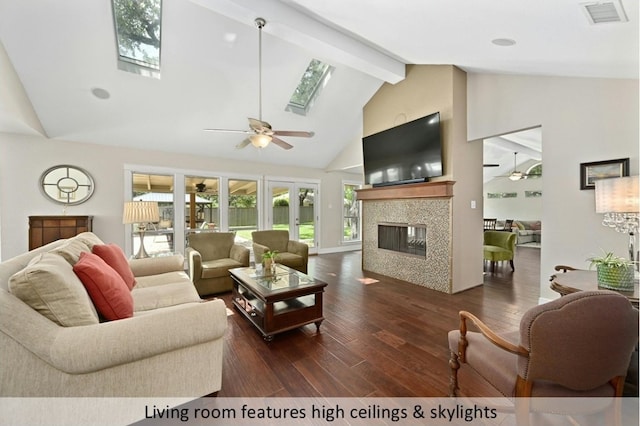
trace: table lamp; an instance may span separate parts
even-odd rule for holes
[[[159,222],[159,208],[157,202],[147,201],[131,201],[126,203],[125,201],[123,213],[123,224],[137,224],[137,227],[140,240],[140,246],[137,254],[133,257],[137,259],[150,257],[149,256],[144,247],[144,236],[147,224],[151,222]]]
[[[639,226],[640,211],[639,176],[630,176],[628,177],[601,179],[595,181],[595,191],[596,213],[604,213],[603,225],[613,228],[618,232],[629,234],[629,257],[631,261],[636,261],[636,270],[638,267],[638,254],[635,249],[635,235],[637,234]]]

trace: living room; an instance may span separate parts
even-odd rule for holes
[[[73,164],[90,172],[95,182],[95,194],[85,203],[64,209],[67,215],[93,215],[93,231],[106,241],[116,243],[132,255],[131,230],[122,224],[123,203],[132,197],[128,187],[131,172],[248,178],[257,180],[262,191],[267,180],[310,181],[318,182],[321,227],[318,237],[318,257],[356,250],[361,246],[343,243],[343,182],[362,182],[361,136],[396,124],[400,113],[416,119],[432,110],[453,111],[452,103],[445,104],[426,89],[419,89],[428,73],[445,71],[464,85],[446,92],[447,97],[455,100],[456,113],[449,116],[446,126],[451,138],[445,150],[445,175],[437,180],[454,180],[455,217],[454,221],[453,262],[464,268],[453,287],[453,293],[482,284],[482,139],[542,125],[544,176],[541,189],[545,199],[539,218],[544,225],[539,264],[538,303],[558,297],[549,287],[548,277],[557,263],[587,269],[587,258],[605,248],[623,256],[627,251],[627,237],[602,226],[602,215],[595,212],[593,191],[580,189],[580,163],[621,158],[630,158],[629,176],[639,174],[639,151],[637,52],[631,54],[633,75],[600,76],[597,63],[580,75],[484,71],[469,65],[465,71],[452,59],[445,65],[402,65],[403,78],[412,94],[395,95],[403,84],[349,70],[364,81],[352,88],[340,86],[343,97],[354,94],[343,126],[335,120],[325,120],[325,127],[348,127],[346,134],[325,134],[321,128],[313,129],[322,143],[341,143],[329,156],[314,144],[315,155],[306,150],[305,159],[290,160],[284,157],[304,149],[302,140],[286,139],[296,146],[290,152],[271,147],[259,152],[248,146],[240,155],[234,152],[239,135],[217,139],[209,133],[203,141],[202,127],[244,126],[248,115],[255,114],[256,87],[230,93],[189,89],[176,102],[193,103],[206,113],[194,111],[197,117],[187,121],[191,131],[172,135],[174,142],[145,145],[118,139],[132,123],[117,111],[133,99],[125,97],[124,92],[137,90],[135,85],[161,87],[158,82],[170,81],[171,74],[154,83],[133,75],[123,76],[122,91],[112,87],[114,106],[91,98],[92,115],[107,119],[97,126],[88,117],[76,128],[63,129],[35,105],[42,105],[42,98],[51,97],[45,104],[62,103],[71,119],[82,112],[67,103],[56,87],[65,86],[67,91],[88,91],[104,77],[69,78],[53,64],[62,61],[48,56],[48,44],[28,55],[42,59],[41,68],[52,71],[51,80],[39,80],[30,76],[36,69],[20,52],[44,42],[32,42],[23,47],[19,38],[29,39],[28,30],[19,30],[13,20],[23,24],[38,5],[37,0],[22,8],[2,0],[0,18],[0,124],[0,258],[4,261],[28,250],[28,216],[63,214],[62,206],[49,202],[38,189],[41,174],[55,164]],[[226,95],[247,98],[252,107],[225,113],[217,120],[207,105],[213,93],[220,104]],[[225,28],[235,26],[254,48],[256,31],[251,21],[243,25],[227,18],[216,18]],[[140,118],[143,126],[152,127],[157,121],[172,121],[163,114],[164,105],[159,101],[158,108]],[[254,50],[250,50],[237,68],[250,68],[242,85],[254,80],[256,69]],[[187,1],[187,16],[200,23],[211,10]],[[280,121],[292,129],[307,129],[305,119],[297,117]],[[395,99],[394,107],[382,112],[370,110],[390,96]],[[198,152],[181,152],[180,145],[196,138],[200,143]],[[637,25],[637,4],[625,4],[632,18],[626,25]],[[274,35],[268,35],[264,47],[282,42]],[[86,128],[103,135],[95,140],[85,137]],[[191,71],[178,75],[186,81],[203,70]],[[87,64],[94,59],[97,49],[85,51]],[[103,18],[111,24],[110,13],[104,5]],[[287,49],[275,58],[282,62]],[[55,23],[66,22],[58,15]],[[77,87],[67,80],[79,80]],[[529,60],[544,62],[544,57]],[[216,79],[214,71],[207,78]],[[296,79],[300,72],[296,63]]]

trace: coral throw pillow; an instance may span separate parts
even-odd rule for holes
[[[123,251],[118,245],[111,243],[113,244],[106,244],[94,245],[91,251],[102,259],[120,275],[130,290],[135,286],[136,282],[134,275]]]
[[[103,260],[98,256],[92,253],[82,252],[78,261],[73,267],[74,272],[81,280],[98,312],[107,320],[113,320],[133,317],[133,299],[130,291],[126,284],[120,275]]]

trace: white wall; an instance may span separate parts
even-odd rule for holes
[[[227,174],[273,176],[320,180],[320,205],[321,231],[319,242],[320,253],[360,247],[350,244],[346,247],[341,247],[342,223],[342,180],[360,180],[360,176],[341,172],[327,173],[318,169],[297,168],[233,161],[205,156],[180,155],[156,151],[147,151],[53,140],[42,137],[0,133],[0,248],[3,260],[28,250],[28,215],[62,215],[62,205],[55,204],[45,198],[39,191],[39,178],[43,171],[56,164],[70,164],[84,168],[94,177],[95,191],[91,199],[85,203],[67,208],[67,215],[94,215],[93,230],[106,241],[116,243],[124,247],[125,227],[121,222],[124,197],[124,164],[131,164],[187,170],[217,172]]]
[[[617,255],[626,256],[628,237],[601,226],[602,217],[594,212],[594,191],[580,190],[579,179],[579,163],[628,157],[631,161],[631,175],[637,175],[639,170],[639,135],[638,80],[547,77],[488,74],[468,74],[468,140],[475,140],[541,125],[543,129],[543,209],[542,216],[543,228],[540,287],[541,300],[558,297],[549,287],[548,278],[556,264],[565,264],[587,269],[586,257],[599,252],[601,248],[614,251]]]

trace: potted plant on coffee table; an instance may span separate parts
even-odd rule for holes
[[[634,266],[635,262],[622,257],[615,256],[612,252],[603,252],[603,256],[587,258],[591,263],[590,268],[596,265],[598,285],[601,288],[626,291],[633,290],[634,286]]]
[[[273,274],[275,271],[275,259],[277,255],[277,251],[275,250],[267,250],[262,254],[263,266],[266,275],[267,274]]]

